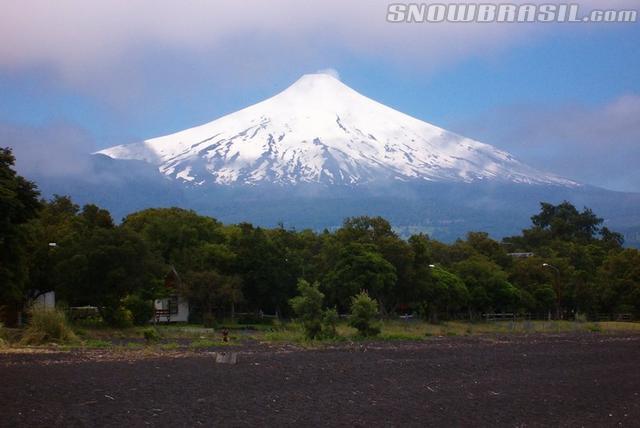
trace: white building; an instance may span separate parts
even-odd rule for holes
[[[188,322],[189,318],[189,304],[187,299],[175,293],[167,298],[157,299],[154,302],[155,315],[154,316],[154,322]]]
[[[173,266],[165,277],[165,288],[172,291],[168,298],[162,298],[154,300],[154,317],[152,322],[188,322],[189,318],[189,303],[187,299],[179,294],[181,279]]]

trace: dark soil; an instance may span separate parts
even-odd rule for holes
[[[141,352],[85,351],[34,353],[0,353],[0,425],[9,427],[24,426],[195,426],[499,426],[518,427],[551,426],[640,426],[640,335],[567,334],[499,337],[435,338],[421,342],[351,344],[319,350],[302,350],[287,346],[252,345],[238,349],[238,364],[216,364],[212,352],[169,352],[153,355]]]

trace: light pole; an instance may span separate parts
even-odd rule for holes
[[[561,298],[560,279],[559,281],[560,274],[560,270],[555,266],[548,263],[543,263],[542,266],[548,268],[555,270],[555,278],[554,285],[555,283],[556,300],[556,319],[560,319],[560,308]]]

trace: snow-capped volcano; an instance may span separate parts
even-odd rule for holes
[[[455,134],[397,111],[363,96],[328,74],[307,74],[280,93],[266,100],[203,125],[165,136],[127,145],[116,146],[97,152],[118,159],[142,160],[155,164],[164,175],[195,185],[209,184],[310,183],[353,185],[381,180],[467,182],[494,180],[504,182],[574,186],[575,182],[542,172],[521,163],[505,152],[488,145]]]

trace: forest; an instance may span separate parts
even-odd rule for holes
[[[293,317],[297,294],[306,287],[320,292],[323,307],[334,309],[336,314],[348,313],[355,296],[365,290],[377,303],[380,317],[414,314],[432,322],[454,319],[480,320],[486,313],[512,313],[537,318],[592,319],[623,314],[640,317],[640,251],[624,247],[623,236],[605,227],[603,219],[587,208],[579,209],[566,201],[557,205],[541,202],[539,213],[532,213],[531,225],[519,235],[496,240],[482,231],[471,231],[463,238],[451,243],[440,242],[420,233],[403,240],[383,217],[348,217],[337,230],[297,230],[284,227],[264,228],[247,223],[227,224],[182,208],[152,208],[130,214],[117,223],[106,210],[94,205],[78,206],[66,195],[43,201],[35,184],[15,173],[12,150],[0,148],[0,310],[6,315],[24,309],[40,294],[55,290],[58,305],[65,307],[90,305],[97,307],[104,322],[115,327],[148,322],[152,315],[152,300],[169,294],[173,286],[190,301],[192,322],[211,323],[234,312],[275,314],[283,318]]]

